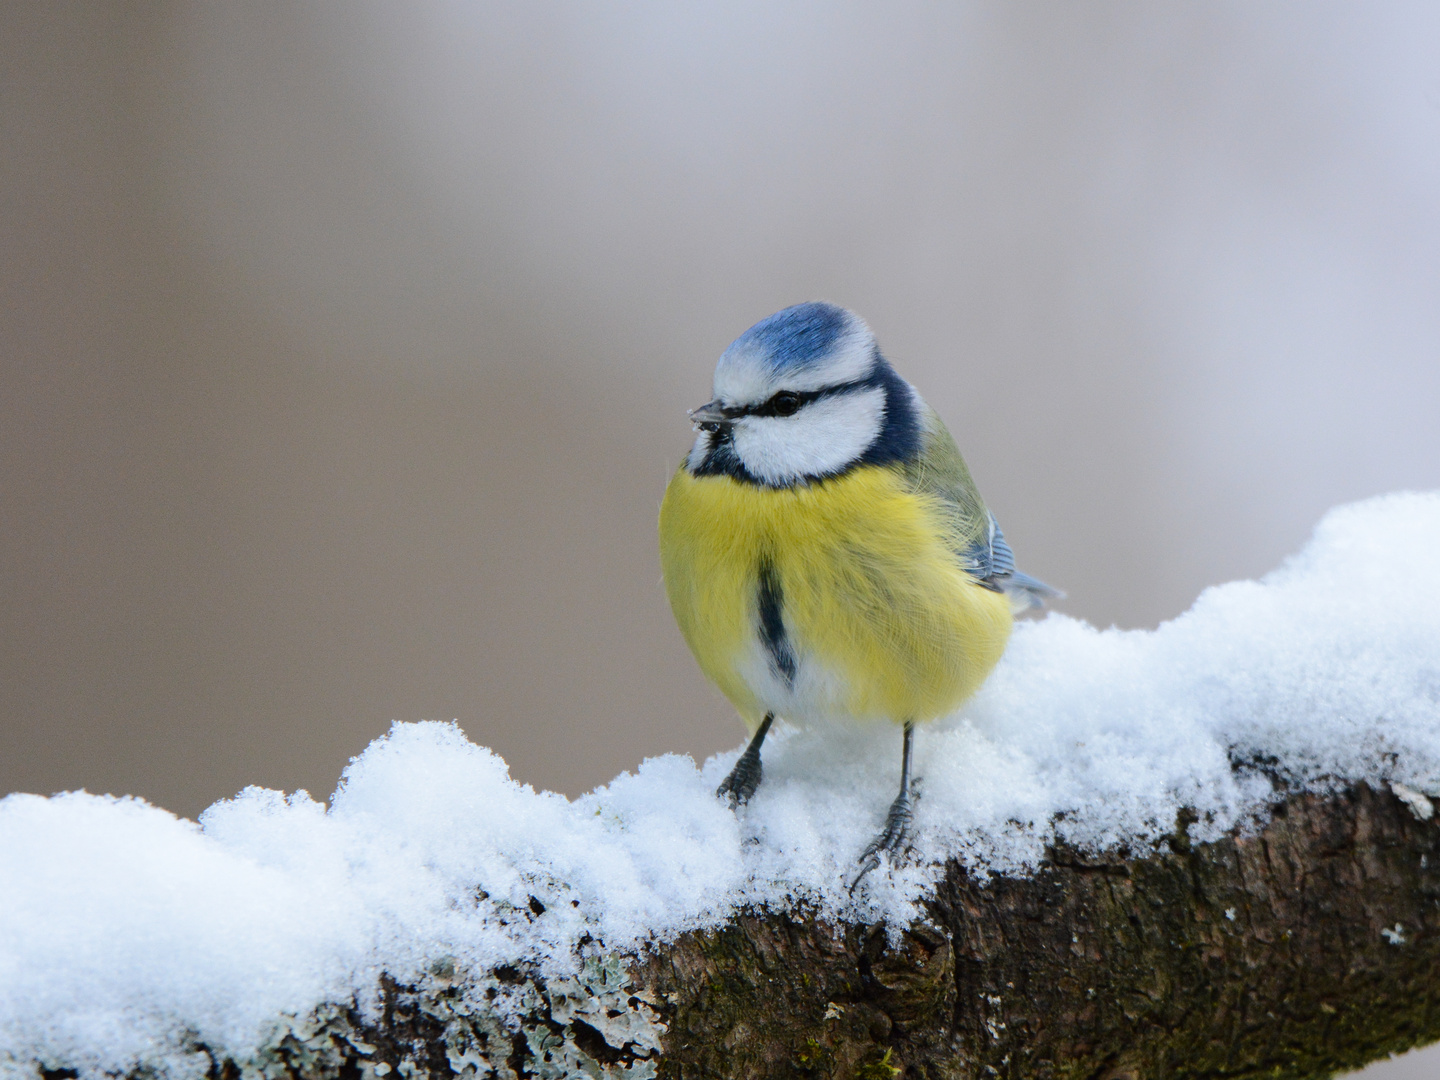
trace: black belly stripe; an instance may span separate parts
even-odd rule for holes
[[[759,629],[761,639],[770,655],[773,667],[788,685],[793,685],[796,673],[796,660],[787,637],[782,616],[783,594],[772,565],[767,561],[761,561],[758,570],[758,595]]]

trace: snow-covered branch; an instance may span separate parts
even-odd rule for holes
[[[251,788],[189,823],[138,801],[86,795],[10,796],[0,809],[0,1071],[26,1076],[143,1073],[150,1076],[619,1075],[1087,1076],[1311,1076],[1440,1035],[1431,986],[1440,956],[1440,829],[1429,798],[1440,795],[1440,495],[1407,495],[1341,508],[1326,518],[1308,548],[1266,579],[1209,589],[1188,613],[1154,631],[1099,631],[1062,615],[1022,626],[985,690],[959,716],[921,732],[915,850],[848,892],[855,859],[883,815],[898,767],[893,730],[778,731],[767,748],[765,785],[737,816],[712,796],[731,759],[658,758],[575,801],[512,783],[501,761],[448,724],[398,725],[351,764],[331,802]]]

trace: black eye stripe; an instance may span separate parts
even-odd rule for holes
[[[878,381],[874,377],[809,391],[781,391],[765,402],[752,406],[725,408],[725,413],[728,419],[736,419],[744,416],[777,417],[792,415],[805,405],[823,398],[878,385]],[[793,403],[792,409],[787,401],[783,406],[777,402],[787,394]]]
[[[807,403],[815,399],[817,395],[813,392],[807,393],[791,391],[781,391],[762,404],[749,409],[747,414],[757,416],[791,416]]]

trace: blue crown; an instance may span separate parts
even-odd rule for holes
[[[851,326],[852,316],[844,308],[822,302],[807,302],[788,307],[758,322],[739,337],[726,350],[727,354],[744,352],[763,356],[777,372],[805,367],[825,358],[841,335]]]

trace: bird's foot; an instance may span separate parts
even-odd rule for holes
[[[865,876],[879,866],[881,855],[893,859],[906,845],[911,835],[911,826],[913,819],[913,806],[911,798],[906,792],[902,792],[891,805],[882,831],[870,844],[861,855],[859,861],[861,868],[848,887],[852,893]]]
[[[730,773],[716,790],[716,797],[727,801],[732,808],[747,803],[754,793],[762,778],[763,768],[758,748],[753,746],[743,753]]]

